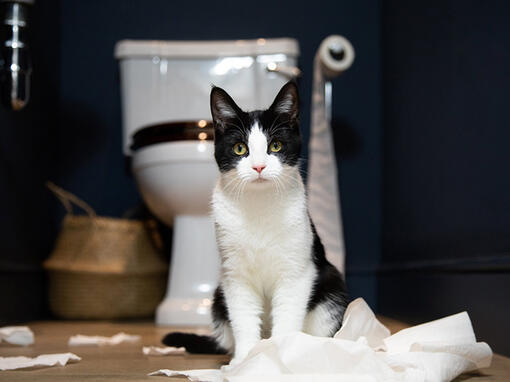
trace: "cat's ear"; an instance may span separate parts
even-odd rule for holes
[[[211,112],[215,128],[224,129],[226,121],[237,117],[243,112],[236,104],[226,91],[218,87],[213,87],[211,91],[210,98],[210,102]]]
[[[290,81],[282,87],[272,104],[270,108],[275,112],[281,114],[287,114],[292,119],[297,119],[299,112],[299,99],[297,86],[294,81]]]

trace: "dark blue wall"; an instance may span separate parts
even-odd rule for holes
[[[119,216],[140,201],[133,179],[126,174],[121,148],[121,117],[118,64],[113,57],[114,44],[120,39],[246,39],[262,37],[293,37],[299,40],[301,51],[300,66],[305,74],[301,80],[303,133],[308,138],[309,128],[313,55],[322,39],[331,34],[341,34],[349,38],[356,50],[356,60],[352,69],[334,82],[335,143],[339,153],[343,216],[347,249],[348,283],[353,296],[363,295],[374,307],[376,297],[374,272],[380,255],[381,120],[380,101],[380,2],[318,1],[314,3],[289,1],[227,2],[172,2],[165,0],[121,1],[105,0],[87,1],[67,0],[38,2],[35,17],[48,24],[49,32],[38,29],[38,38],[34,42],[46,55],[35,60],[53,64],[47,68],[49,74],[36,67],[36,75],[45,77],[47,82],[35,91],[48,96],[39,101],[43,109],[35,111],[35,104],[22,113],[38,123],[23,123],[23,131],[34,143],[36,153],[18,162],[22,149],[18,147],[21,138],[14,135],[2,148],[2,155],[10,158],[13,172],[29,169],[19,176],[22,180],[21,185],[1,200],[12,209],[2,221],[0,228],[9,226],[14,219],[26,220],[34,208],[16,203],[21,196],[12,194],[24,188],[29,196],[34,195],[45,200],[41,205],[53,219],[45,227],[46,221],[30,221],[31,226],[25,232],[24,227],[11,227],[10,247],[17,262],[9,263],[6,269],[28,263],[40,274],[39,262],[47,255],[57,228],[56,205],[43,189],[43,180],[50,178],[87,201],[102,215]],[[0,114],[2,130],[19,131],[12,120]],[[22,236],[37,237],[45,243],[41,247]],[[2,176],[0,182],[4,188],[12,187],[7,177]],[[43,281],[39,277],[33,284],[43,290]],[[0,241],[0,257],[6,251]]]
[[[478,1],[411,2],[403,0],[385,1],[383,9],[384,127],[383,250],[378,290],[380,312],[415,322],[431,319],[465,310],[469,312],[478,337],[488,342],[497,351],[510,354],[508,321],[510,317],[508,294],[510,287],[510,167],[510,115],[508,111],[508,95],[510,91],[510,29],[507,18],[510,13],[510,3],[502,1],[482,2]]]

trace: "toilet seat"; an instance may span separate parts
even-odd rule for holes
[[[152,125],[140,128],[136,131],[132,138],[131,150],[135,151],[139,149],[153,144],[165,142],[189,140],[214,140],[214,129],[211,121],[200,120],[198,121],[193,121],[171,122]]]

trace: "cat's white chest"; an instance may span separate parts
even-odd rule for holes
[[[310,256],[312,237],[304,199],[304,195],[297,194],[278,199],[259,197],[245,199],[242,203],[230,200],[217,189],[213,197],[213,208],[218,242],[222,259],[224,273],[250,280],[251,284],[267,291],[279,278],[284,277],[288,273],[294,273],[308,266],[311,260]]]

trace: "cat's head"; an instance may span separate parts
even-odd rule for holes
[[[259,187],[266,185],[274,184],[278,187],[289,183],[289,179],[296,176],[301,148],[301,140],[298,117],[299,107],[298,91],[295,82],[288,82],[280,91],[271,105],[267,110],[247,112],[241,110],[227,92],[220,88],[214,87],[211,92],[210,102],[215,132],[215,158],[222,176],[237,179],[244,184]]]

